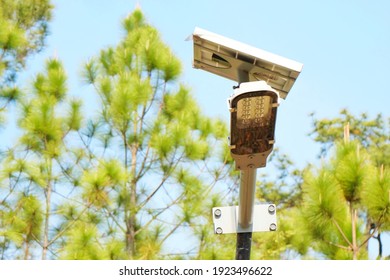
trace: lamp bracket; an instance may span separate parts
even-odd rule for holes
[[[212,209],[214,228],[214,233],[219,234],[237,233],[250,232],[263,232],[274,231],[277,229],[276,208],[275,204],[260,204],[258,205],[254,205],[253,214],[253,222],[248,228],[243,228],[239,225],[238,220],[238,206],[215,207]]]

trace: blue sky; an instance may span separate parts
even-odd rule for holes
[[[276,131],[276,146],[286,153],[301,167],[317,158],[319,147],[307,135],[311,130],[311,120],[308,115],[314,111],[318,117],[336,117],[342,108],[347,108],[356,115],[365,112],[372,117],[379,113],[389,118],[390,91],[388,87],[390,74],[390,18],[390,1],[382,0],[330,0],[324,1],[302,0],[275,0],[271,1],[253,0],[198,0],[194,1],[172,0],[55,0],[56,7],[46,50],[29,61],[28,70],[22,79],[28,81],[35,73],[43,68],[43,61],[49,57],[55,55],[64,62],[69,77],[71,94],[85,98],[86,110],[94,112],[90,101],[94,96],[81,82],[79,78],[82,63],[99,52],[104,47],[115,45],[122,37],[121,20],[139,4],[149,22],[160,31],[163,39],[182,61],[184,71],[181,81],[190,87],[205,113],[212,116],[218,116],[228,120],[226,100],[232,92],[235,82],[192,68],[192,42],[184,41],[193,31],[196,26],[297,61],[304,64],[303,70],[288,97],[279,107]]]
[[[372,117],[379,113],[389,116],[388,106],[390,97],[387,88],[390,71],[390,37],[388,33],[390,29],[390,21],[388,17],[390,10],[390,2],[373,0],[315,1],[303,0],[289,1],[285,0],[267,1],[200,0],[194,1],[170,0],[159,1],[153,0],[69,0],[65,1],[55,0],[56,8],[46,51],[29,62],[30,70],[27,74],[27,78],[43,67],[41,61],[56,54],[63,61],[69,74],[71,94],[88,98],[93,97],[78,79],[82,63],[105,47],[117,43],[122,37],[121,20],[139,4],[150,23],[157,27],[165,41],[182,61],[184,70],[182,82],[192,88],[193,92],[205,113],[228,119],[226,100],[231,93],[234,82],[206,72],[192,68],[192,43],[184,40],[197,26],[222,35],[297,61],[304,64],[303,70],[288,97],[279,107],[276,134],[276,146],[291,156],[294,161],[301,166],[316,159],[319,148],[307,135],[311,130],[311,121],[308,114],[314,112],[320,117],[335,117],[342,108],[347,108],[356,115],[366,111]]]

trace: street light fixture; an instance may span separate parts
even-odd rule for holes
[[[230,120],[230,143],[231,155],[235,162],[237,169],[241,171],[238,213],[238,226],[244,232],[249,232],[250,234],[238,235],[238,245],[241,238],[248,241],[243,243],[243,246],[238,246],[237,250],[241,248],[250,253],[250,241],[246,236],[250,237],[253,230],[254,203],[255,199],[256,172],[257,168],[265,167],[267,158],[273,148],[277,108],[279,104],[279,94],[264,81],[251,82],[241,83],[239,87],[234,90],[234,94],[228,99],[229,110],[231,115]],[[276,221],[270,222],[276,226]],[[242,253],[236,252],[237,256]]]
[[[217,207],[213,208],[214,230],[216,234],[237,233],[236,259],[250,259],[250,254],[252,232],[261,231],[275,231],[277,227],[276,218],[276,206],[272,204],[266,204],[254,205],[255,196],[256,168],[266,167],[266,161],[273,148],[277,108],[279,104],[279,97],[285,99],[302,69],[303,65],[297,62],[265,51],[196,27],[192,35],[194,50],[193,66],[240,83],[235,89],[233,94],[228,100],[231,117],[230,149],[237,168],[241,172],[239,206]]]
[[[234,94],[228,99],[229,110],[231,114],[230,133],[231,131],[230,142],[231,154],[236,164],[236,169],[243,170],[253,168],[265,167],[267,156],[272,152],[274,141],[274,134],[279,95],[278,92],[273,89],[264,81],[241,83],[239,87],[234,90]]]

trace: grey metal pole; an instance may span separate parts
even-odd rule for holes
[[[238,219],[239,228],[249,230],[250,232],[237,233],[236,254],[236,260],[249,260],[250,258],[252,235],[251,229],[253,222],[253,212],[255,196],[256,172],[256,168],[251,168],[241,171],[240,186],[239,198]]]
[[[239,202],[238,220],[239,226],[243,229],[250,229],[252,225],[253,221],[253,212],[255,196],[256,171],[256,168],[250,168],[252,169],[242,170],[241,173],[240,183]]]

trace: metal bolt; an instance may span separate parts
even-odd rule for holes
[[[276,209],[275,205],[269,205],[268,210],[269,214],[273,215],[274,214],[275,214]]]
[[[223,232],[222,228],[218,227],[216,230],[216,234],[222,234]]]
[[[222,213],[220,209],[216,209],[214,212],[214,215],[216,219],[219,219],[220,218]]]
[[[272,223],[269,228],[271,232],[272,231],[276,231],[277,226],[276,225],[275,223]]]

